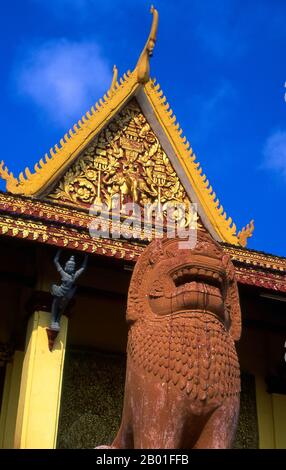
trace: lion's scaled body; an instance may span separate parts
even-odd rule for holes
[[[156,240],[151,243],[137,262],[131,281],[128,298],[127,319],[130,323],[124,405],[121,427],[113,444],[117,448],[230,448],[235,431],[239,410],[240,377],[239,366],[234,341],[239,339],[241,329],[239,300],[233,265],[220,246],[207,233],[201,232],[195,247],[191,249],[180,249],[179,240]]]

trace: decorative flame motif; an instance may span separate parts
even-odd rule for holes
[[[14,178],[13,173],[8,170],[7,166],[3,166],[5,165],[3,159],[0,163],[0,176],[1,176],[3,180],[10,181],[13,183],[11,184],[17,184],[17,180],[18,179]]]

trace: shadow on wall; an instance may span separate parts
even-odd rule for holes
[[[67,351],[65,364],[59,425],[57,448],[93,448],[99,445],[110,444],[113,440],[120,426],[124,391],[126,358],[122,355],[104,354],[92,351],[75,350]],[[234,448],[258,448],[258,431],[255,396],[255,381],[253,376],[246,374],[242,374],[241,412],[235,441]]]

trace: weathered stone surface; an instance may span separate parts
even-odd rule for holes
[[[195,249],[180,249],[178,239],[154,240],[144,252],[138,261],[131,280],[128,298],[127,319],[130,323],[124,405],[121,426],[112,446],[122,448],[230,448],[235,433],[239,411],[240,375],[234,341],[239,339],[241,330],[241,318],[238,293],[233,265],[222,249],[207,233],[200,231]]]

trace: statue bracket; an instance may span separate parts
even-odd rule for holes
[[[46,328],[48,339],[48,346],[51,353],[54,347],[55,341],[58,335],[59,331],[59,329],[47,328]]]

